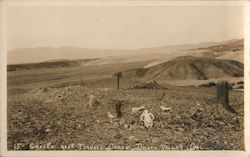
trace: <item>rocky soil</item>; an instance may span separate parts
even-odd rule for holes
[[[244,110],[244,93],[241,91],[230,91],[230,105],[236,110],[236,114],[228,112],[223,107],[216,105],[216,89],[203,87],[178,87],[170,86],[165,89],[134,89],[117,91],[109,88],[87,88],[76,85],[72,86],[57,88],[40,88],[31,90],[23,94],[8,96],[8,150],[18,149],[55,150],[191,150],[244,150],[244,128],[243,124]],[[143,106],[156,117],[152,128],[145,128],[139,119],[142,111],[133,114],[131,113],[132,107],[139,107]],[[115,101],[123,101],[122,112],[122,117],[110,119],[106,113],[109,112],[114,115],[116,114],[115,107]],[[91,94],[95,96],[100,104],[96,105],[91,108],[87,107],[88,98]],[[170,111],[162,111],[159,106],[171,107]],[[164,91],[164,98],[159,99]],[[20,143],[21,147],[17,147],[17,143]]]

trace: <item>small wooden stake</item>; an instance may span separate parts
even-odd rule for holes
[[[121,72],[117,72],[119,73],[116,73],[117,79],[117,90],[119,90],[120,82],[120,78],[122,77],[122,73]]]
[[[117,115],[117,118],[123,117],[122,116],[121,108],[122,106],[123,105],[121,101],[117,101],[119,102],[116,102],[115,107]]]

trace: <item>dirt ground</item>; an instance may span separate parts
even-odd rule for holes
[[[71,86],[52,88],[37,88],[21,94],[12,95],[8,96],[8,150],[18,149],[33,150],[244,150],[244,129],[243,125],[244,109],[244,92],[240,91],[230,91],[230,105],[235,109],[237,113],[231,113],[216,104],[216,89],[214,88],[183,86],[184,87],[167,86],[167,89],[161,90],[145,90],[135,89],[118,91],[111,88],[94,88],[82,87],[79,85],[69,85]],[[155,117],[153,128],[145,128],[140,120],[141,111],[134,114],[131,113],[132,107],[139,107],[144,106],[149,112],[153,113]],[[109,119],[107,112],[115,115],[115,100],[123,101],[122,112],[122,118]],[[95,95],[100,104],[90,108],[86,106],[88,102],[88,96],[92,94]],[[172,108],[168,111],[161,111],[160,105]],[[163,99],[159,100],[163,92],[165,92]]]

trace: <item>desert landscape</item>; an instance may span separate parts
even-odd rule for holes
[[[91,49],[68,47],[53,48],[45,47],[18,49],[8,52],[7,83],[8,101],[7,105],[8,117],[8,150],[15,150],[244,150],[244,43],[244,39],[234,39],[222,42],[211,42],[196,44],[178,45],[125,50],[105,49]],[[217,103],[217,83],[222,80],[227,81],[230,87],[229,94],[229,104],[234,112],[228,110],[221,105]],[[46,53],[51,55],[51,60],[41,60],[40,62],[26,63],[25,56]],[[147,127],[141,118],[146,110],[153,115],[152,127]],[[62,52],[76,57],[52,59]],[[97,57],[80,58],[81,54],[90,53],[101,54]],[[17,54],[25,58],[20,58],[21,63],[10,63]]]

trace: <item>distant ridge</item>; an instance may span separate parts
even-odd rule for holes
[[[27,69],[25,70],[34,69],[49,68],[53,68],[68,67],[81,66],[81,64],[84,64],[97,59],[82,59],[80,60],[50,60],[45,62],[35,63],[17,64],[8,65],[7,67],[7,71],[11,71],[22,70]]]

